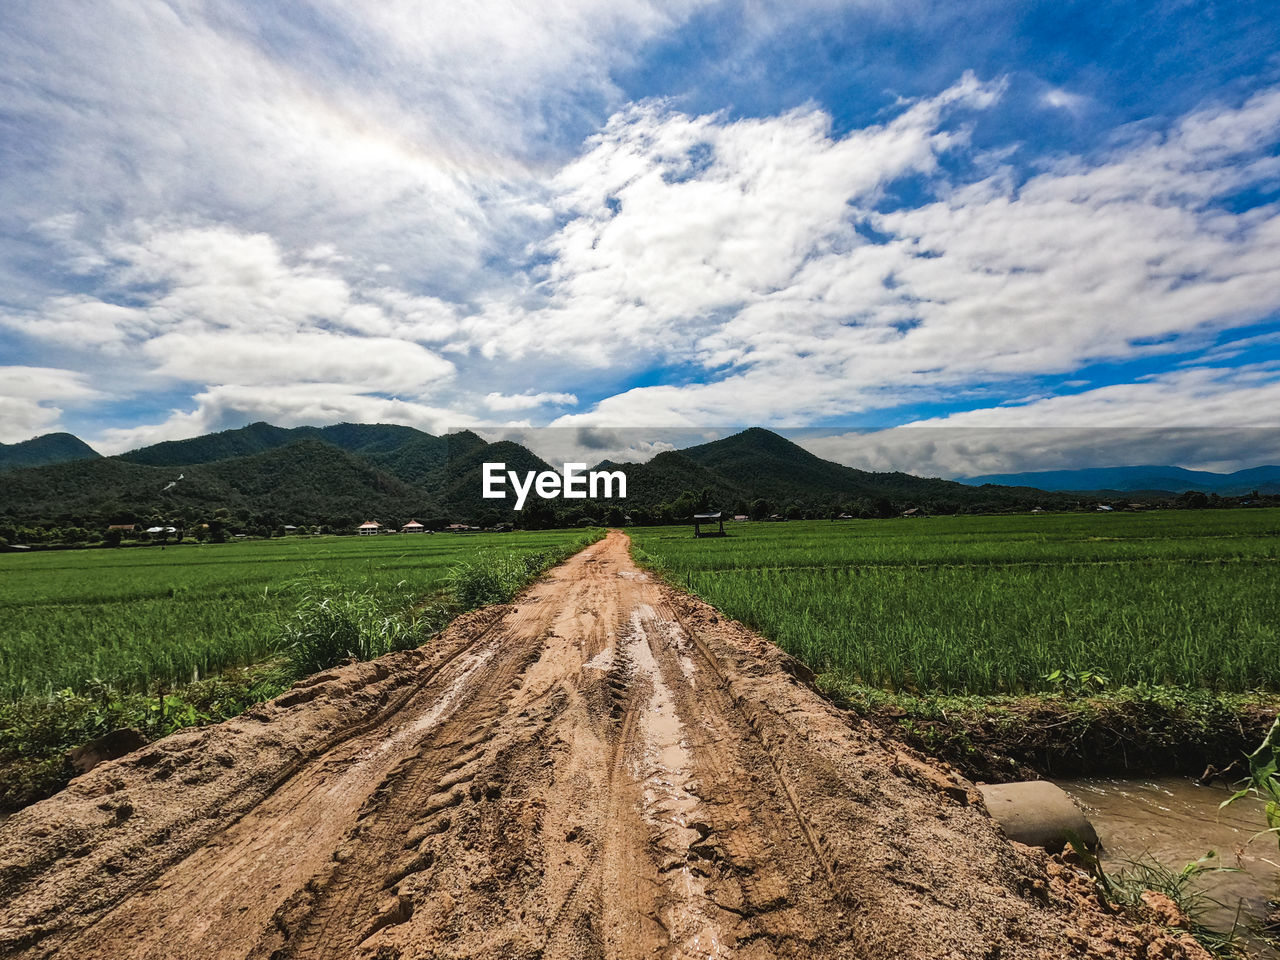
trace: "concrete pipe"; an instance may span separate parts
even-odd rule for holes
[[[978,786],[987,809],[1011,840],[1056,851],[1063,849],[1070,838],[1096,849],[1099,841],[1095,830],[1068,794],[1059,787],[1047,781],[1027,781],[1014,783]]]

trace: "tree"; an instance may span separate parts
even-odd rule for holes
[[[670,506],[672,519],[677,522],[684,522],[690,520],[698,507],[698,500],[691,491],[685,490]]]

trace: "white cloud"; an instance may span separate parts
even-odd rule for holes
[[[637,105],[614,117],[581,158],[557,174],[555,207],[570,221],[542,247],[553,259],[539,288],[548,302],[532,311],[506,302],[494,303],[472,326],[472,338],[490,355],[518,358],[550,350],[589,365],[633,364],[656,357],[697,351],[699,335],[722,329],[725,317],[763,301],[792,284],[808,258],[857,243],[848,214],[851,200],[872,204],[885,184],[908,173],[932,173],[939,154],[963,142],[961,134],[938,131],[939,119],[954,110],[989,108],[1000,89],[968,75],[937,96],[910,105],[895,120],[832,139],[829,117],[818,110],[800,110],[778,117],[727,122],[716,116],[688,117],[655,103]]]
[[[563,393],[547,392],[507,395],[497,392],[491,392],[484,397],[484,403],[490,410],[499,411],[526,410],[548,405],[577,405],[578,399],[573,393]]]
[[[1280,459],[1280,427],[1274,414],[1280,407],[1280,364],[1262,364],[1238,369],[1198,368],[1176,371],[1134,383],[1116,384],[1068,396],[1049,397],[1020,405],[978,409],[883,430],[807,438],[799,442],[816,454],[863,470],[901,470],[924,475],[967,476],[1086,466],[1178,465],[1190,468],[1229,471]]]
[[[1041,102],[1049,107],[1065,110],[1074,113],[1080,111],[1088,102],[1087,97],[1059,88],[1051,88],[1042,95]]]
[[[100,394],[86,384],[84,374],[64,369],[15,365],[11,366],[0,366],[0,442],[9,443],[24,441],[55,427],[63,413],[63,404],[79,405],[98,398]]]
[[[113,237],[102,249],[101,287],[130,306],[87,295],[53,297],[36,310],[0,316],[0,323],[71,351],[102,350],[142,379],[137,388],[171,379],[201,384],[282,385],[301,382],[341,382],[361,386],[362,392],[404,393],[419,396],[434,392],[454,373],[454,365],[418,341],[443,338],[454,330],[451,308],[439,301],[378,287],[358,291],[309,253],[289,259],[273,238],[261,234],[245,235],[222,225],[176,228],[139,224],[130,238]]]
[[[551,246],[561,253],[547,286],[565,304],[510,319],[516,333],[497,345],[498,351],[563,350],[597,363],[635,351],[647,361],[676,358],[704,368],[700,383],[640,388],[607,399],[573,422],[715,423],[732,422],[796,423],[946,396],[976,383],[1068,374],[1089,363],[1203,349],[1223,331],[1268,319],[1280,309],[1280,205],[1235,212],[1218,200],[1280,174],[1280,160],[1268,153],[1280,126],[1280,89],[1258,94],[1238,108],[1207,108],[1183,119],[1168,135],[1123,148],[1096,162],[1067,157],[1022,184],[1004,169],[976,183],[953,185],[939,175],[939,200],[911,209],[877,212],[875,182],[825,162],[832,154],[867,155],[882,177],[930,166],[938,148],[931,131],[950,104],[976,99],[979,107],[995,93],[972,80],[938,102],[911,108],[920,125],[904,136],[891,124],[834,142],[803,116],[750,124],[652,114],[626,118],[588,156],[592,168],[572,195],[595,212],[570,223]],[[762,154],[800,157],[769,190],[770,205],[755,209],[751,191]],[[715,189],[728,185],[725,206],[764,229],[715,218]],[[711,153],[691,171],[687,143],[711,143]],[[863,221],[885,240],[875,244],[853,231]],[[740,138],[753,148],[727,151],[723,144]]]
[[[355,271],[364,263],[391,263],[401,277],[455,285],[485,269],[485,258],[508,243],[507,231],[540,212],[530,200],[549,152],[562,155],[598,115],[620,99],[609,76],[644,43],[681,23],[698,5],[660,1],[575,0],[530,6],[483,0],[466,5],[403,2],[356,5],[326,0],[253,8],[194,0],[108,0],[90,5],[51,0],[36,7],[7,9],[0,49],[5,65],[6,139],[25,144],[40,163],[11,165],[0,185],[0,207],[16,220],[45,222],[78,210],[77,235],[91,239],[122,217],[152,220],[179,212],[273,234],[292,248],[332,248]]]
[[[52,366],[89,370],[82,382],[119,398],[189,385],[193,408],[127,435],[168,435],[257,416],[284,422],[322,416],[442,423],[449,406],[550,417],[555,407],[606,398],[556,421],[567,425],[801,423],[939,399],[985,404],[1038,395],[1091,362],[1214,348],[1214,363],[1262,342],[1232,344],[1230,330],[1274,317],[1280,308],[1280,208],[1270,203],[1240,213],[1224,200],[1279,176],[1280,90],[1263,91],[1242,104],[1206,106],[1160,133],[1077,157],[1040,158],[1032,176],[1003,167],[1017,145],[975,156],[965,123],[998,107],[1005,82],[967,74],[937,95],[895,105],[878,123],[837,135],[827,114],[812,106],[768,117],[687,114],[668,102],[624,103],[611,78],[648,42],[670,34],[696,7],[662,0],[573,0],[525,7],[487,0],[466,9],[398,0],[373,6],[315,0],[283,9],[111,0],[87,7],[58,1],[12,12],[0,41],[6,64],[4,136],[41,162],[13,165],[0,182],[0,269],[15,271],[17,242],[59,255],[7,292],[0,326]],[[16,430],[56,424],[55,396],[7,413]],[[764,4],[742,12],[750,33],[763,41],[776,14]],[[927,203],[896,210],[893,188],[905,176]],[[1084,103],[1068,90],[1048,90],[1043,106],[1078,111]],[[1054,415],[1050,397],[1009,407],[1033,417]],[[664,385],[626,389],[662,368]]]
[[[474,420],[449,410],[415,401],[381,397],[360,393],[345,383],[306,383],[284,386],[221,385],[194,395],[195,409],[188,412],[175,410],[164,422],[128,428],[108,428],[91,441],[97,450],[109,455],[166,440],[183,439],[262,420],[281,426],[322,425],[340,422],[393,423],[413,426],[433,434],[440,434],[469,426]]]
[[[367,393],[404,393],[419,396],[437,392],[441,381],[453,376],[453,365],[418,344],[389,338],[340,335],[319,332],[278,335],[239,334],[235,335],[168,333],[148,341],[143,348],[146,355],[158,362],[154,373],[189,382],[268,386],[301,383],[339,383],[361,387]]]

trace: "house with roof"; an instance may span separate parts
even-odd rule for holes
[[[357,535],[376,535],[381,531],[382,526],[379,522],[370,520],[363,523],[356,529]]]
[[[424,533],[426,528],[423,524],[415,520],[411,520],[400,528],[400,533]]]

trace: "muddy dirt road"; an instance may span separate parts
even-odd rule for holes
[[[1061,865],[1002,839],[970,785],[834,710],[807,686],[805,669],[756,636],[635,568],[617,531],[556,569],[513,604],[467,615],[422,649],[320,674],[233,722],[179,734],[79,778],[63,793],[21,812],[0,828],[0,955],[22,957],[131,958],[704,957],[925,957],[1202,956],[1189,940],[1105,916],[1088,898],[1088,883]]]

